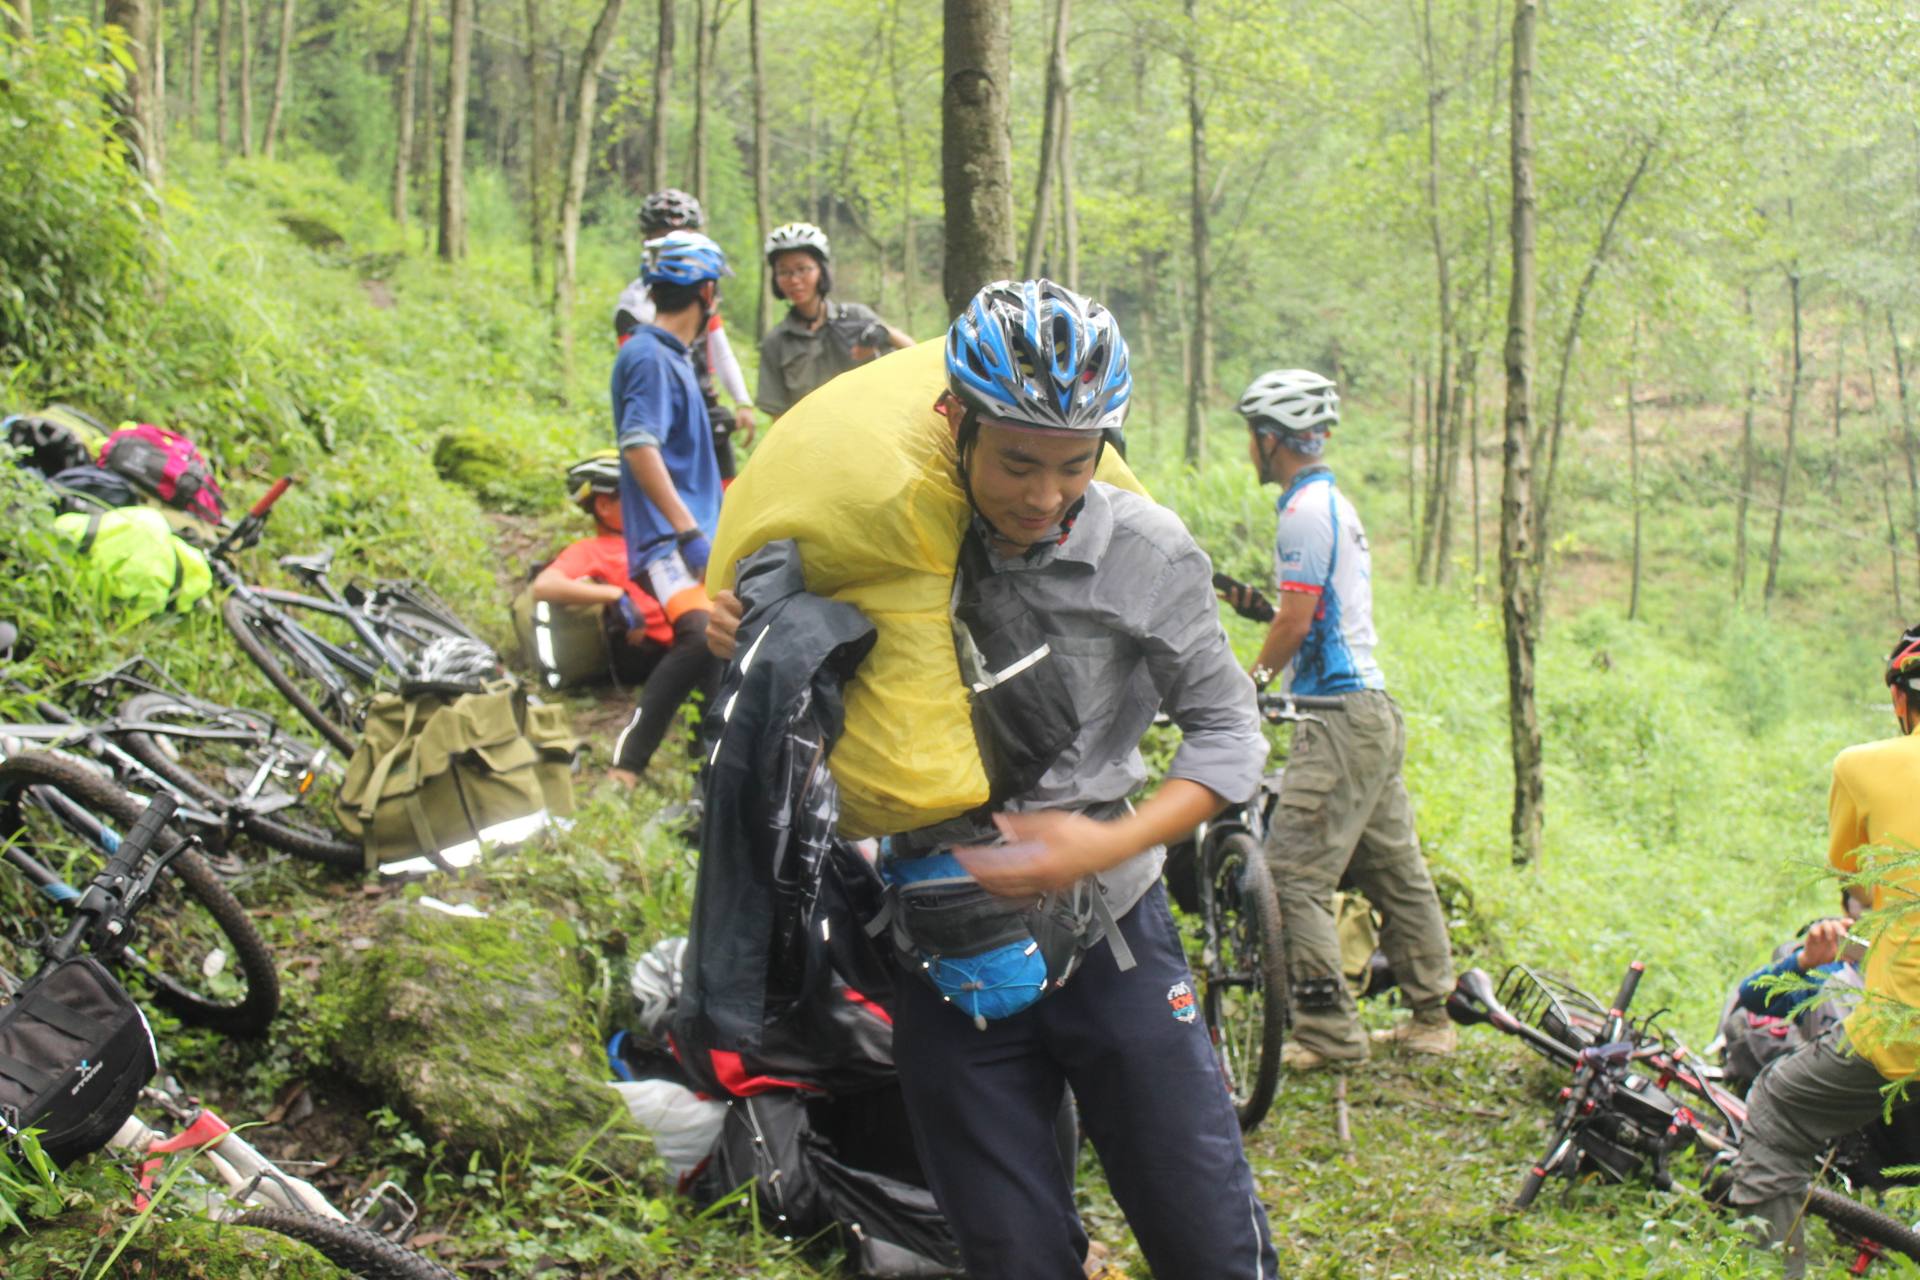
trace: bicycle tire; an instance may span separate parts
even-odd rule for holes
[[[349,755],[354,747],[354,708],[329,694],[326,709],[310,695],[300,677],[288,669],[290,664],[303,664],[306,660],[287,649],[278,636],[278,626],[257,603],[237,595],[229,595],[222,605],[222,615],[237,644],[287,702],[334,747]]]
[[[115,958],[115,967],[141,976],[154,1002],[189,1024],[239,1036],[263,1032],[279,1009],[280,988],[271,953],[242,906],[196,852],[184,849],[172,859],[135,921],[135,944]],[[90,814],[101,815],[120,831],[129,831],[145,809],[144,803],[82,765],[39,751],[0,759],[0,842],[33,841],[21,808],[27,787],[50,787]],[[242,992],[237,998],[219,991],[218,977],[227,970],[225,955],[232,955]],[[98,861],[64,878],[76,888],[83,888],[104,859]],[[40,810],[55,824],[74,831],[67,819],[54,810]],[[208,974],[212,946],[224,944],[220,964]],[[44,920],[22,911],[18,923],[29,927]]]
[[[203,744],[194,738],[141,731],[126,731],[116,735],[128,752],[172,785],[224,810],[235,808],[237,798],[225,784],[225,760],[203,755],[197,768],[186,759],[186,752]],[[241,829],[256,841],[292,855],[328,865],[359,869],[365,864],[363,846],[311,823],[294,821],[285,809],[269,815],[241,811],[238,818]],[[145,693],[127,700],[120,713],[135,722],[195,722],[211,726],[229,725],[258,733],[263,739],[276,731],[271,720],[254,712],[218,706],[164,693]],[[293,757],[265,743],[256,747],[234,744],[248,774],[279,759]]]
[[[1277,1089],[1286,1024],[1288,997],[1281,916],[1266,860],[1258,843],[1245,832],[1234,832],[1208,853],[1210,931],[1222,949],[1203,970],[1202,1010],[1219,1065],[1243,1132],[1251,1132],[1265,1118]],[[1235,1034],[1256,1013],[1259,1019],[1257,1027]],[[1229,998],[1235,988],[1249,993],[1243,1001]]]
[[[1806,1212],[1853,1236],[1868,1239],[1888,1249],[1897,1251],[1916,1261],[1920,1261],[1920,1233],[1888,1214],[1870,1207],[1825,1187],[1810,1188]]]
[[[335,1265],[364,1280],[456,1280],[454,1273],[416,1252],[365,1227],[344,1221],[288,1209],[262,1208],[247,1211],[234,1220],[234,1225],[262,1229],[291,1238],[314,1248]]]
[[[382,639],[406,658],[410,665],[416,662],[426,645],[437,639],[452,637],[479,639],[466,626],[411,598],[392,592],[385,592],[379,598],[381,603],[378,617],[368,619]]]

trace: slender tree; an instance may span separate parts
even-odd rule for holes
[[[1417,579],[1424,582],[1437,580],[1444,506],[1448,492],[1445,457],[1449,451],[1446,434],[1452,397],[1450,382],[1455,333],[1450,276],[1450,254],[1446,244],[1440,204],[1440,172],[1439,137],[1440,107],[1445,95],[1440,82],[1433,40],[1432,0],[1424,0],[1420,12],[1420,60],[1426,84],[1427,159],[1425,189],[1428,228],[1434,260],[1438,319],[1438,383],[1434,390],[1424,517],[1419,533]]]
[[[1801,279],[1797,262],[1788,272],[1792,327],[1789,402],[1784,454],[1776,501],[1774,521],[1763,594],[1763,608],[1771,602],[1776,589],[1785,518],[1793,469],[1804,365],[1802,342]]]
[[[675,40],[675,0],[658,0],[658,31],[655,52],[651,118],[648,151],[648,190],[658,190],[669,185],[669,128]]]
[[[1046,67],[1043,111],[1033,210],[1028,227],[1023,263],[1023,276],[1036,279],[1042,272],[1046,246],[1050,235],[1054,194],[1058,184],[1056,173],[1062,136],[1061,96],[1065,74],[1067,36],[1070,19],[1071,0],[1055,0],[1052,43]]]
[[[1055,166],[1058,182],[1064,268],[1064,281],[1068,287],[1077,291],[1081,288],[1079,222],[1075,188],[1075,172],[1073,154],[1072,84],[1062,49],[1058,103],[1059,131],[1057,158]]]
[[[770,218],[770,137],[767,106],[762,13],[761,0],[749,0],[749,34],[752,90],[753,132],[753,174],[756,226],[756,249],[764,245],[772,226]],[[762,253],[759,258],[756,332],[765,333],[769,325],[769,314],[773,301],[770,291],[770,269]]]
[[[548,56],[544,43],[542,0],[525,0],[526,48],[524,61],[530,107],[530,144],[526,149],[531,280],[536,290],[543,290],[546,282],[546,263],[554,245],[551,232],[552,197],[549,189],[554,143],[554,117],[547,107],[552,98],[545,69]]]
[[[1211,262],[1208,173],[1205,112],[1200,93],[1198,0],[1186,0],[1186,38],[1183,50],[1189,129],[1190,210],[1193,280],[1192,347],[1193,364],[1187,387],[1184,460],[1196,470],[1205,462],[1205,417],[1213,371],[1211,320]]]
[[[554,281],[554,307],[556,330],[569,383],[572,375],[574,347],[573,318],[576,291],[578,234],[592,148],[592,134],[596,119],[600,72],[624,6],[624,0],[607,0],[589,35],[588,42],[575,69],[570,113],[570,135],[558,219]]]
[[[1758,394],[1757,373],[1753,361],[1749,357],[1744,402],[1741,445],[1741,481],[1736,506],[1736,527],[1734,581],[1734,599],[1737,604],[1743,597],[1747,571],[1748,543],[1748,514],[1755,483],[1757,462],[1754,437],[1754,418]],[[1755,330],[1755,323],[1751,287],[1743,290],[1745,316],[1749,331]]]
[[[293,40],[295,16],[295,0],[281,0],[279,29],[271,100],[262,141],[262,154],[269,159],[273,158],[283,118],[290,82],[290,52]]]
[[[693,193],[704,207],[709,198],[709,105],[713,52],[718,32],[719,15],[714,0],[696,0],[695,15],[695,84],[691,169]]]
[[[1527,571],[1533,560],[1532,475],[1536,212],[1532,90],[1539,0],[1515,0],[1512,45],[1510,160],[1512,195],[1510,231],[1512,265],[1505,356],[1507,383],[1503,461],[1501,572],[1504,628],[1507,659],[1511,747],[1515,786],[1511,822],[1511,858],[1516,866],[1537,861],[1542,845],[1544,786],[1542,741],[1535,699],[1535,614]]]
[[[204,15],[205,0],[192,0],[188,30],[187,108],[189,137],[197,141],[199,137],[200,117],[200,93],[203,75]]]
[[[1638,372],[1640,321],[1636,314],[1632,326],[1627,381],[1627,419],[1630,461],[1630,489],[1632,521],[1631,568],[1630,596],[1627,614],[1628,621],[1637,619],[1641,594],[1643,555],[1643,503],[1641,481],[1641,452],[1637,418]]]
[[[1885,312],[1893,358],[1898,402],[1900,407],[1902,427],[1901,441],[1909,482],[1909,513],[1917,555],[1920,555],[1920,437],[1916,436],[1914,413],[1909,391],[1908,373],[1894,310],[1889,306]]]
[[[125,34],[131,65],[127,70],[122,98],[119,102],[117,130],[127,147],[134,164],[146,176],[157,182],[157,152],[152,145],[155,132],[151,104],[153,72],[151,29],[147,0],[106,0],[102,13],[102,24],[119,27]]]
[[[218,0],[216,47],[216,130],[218,146],[223,160],[229,149],[229,108],[232,59],[231,42],[231,0]]]
[[[253,40],[251,26],[250,0],[234,0],[237,9],[238,25],[238,65],[236,73],[238,104],[238,150],[242,157],[253,156],[253,101],[252,94]]]
[[[449,62],[443,120],[439,199],[438,256],[449,263],[466,257],[467,240],[464,168],[467,129],[468,87],[472,49],[474,0],[449,0]]]
[[[900,208],[903,279],[901,314],[907,332],[914,330],[913,307],[914,287],[918,274],[912,203],[913,179],[912,154],[912,138],[905,105],[906,97],[899,61],[899,29],[902,12],[902,0],[892,0],[887,46],[889,82],[895,121],[895,137],[899,163],[897,193]]]
[[[13,24],[16,37],[22,41],[29,43],[34,40],[34,16],[32,0],[10,0],[13,11]]]
[[[1011,79],[1011,17],[1009,0],[944,0],[944,86],[942,102],[942,187],[945,200],[946,255],[942,282],[949,314],[957,315],[984,284],[1014,275],[1015,264],[1009,95]]]
[[[1891,484],[1885,452],[1880,453],[1880,484],[1885,518],[1895,618],[1905,623],[1906,613],[1902,597],[1899,537],[1891,500]]]
[[[396,69],[398,84],[396,114],[396,145],[391,187],[391,212],[396,223],[404,230],[408,218],[410,173],[414,162],[416,102],[419,51],[426,22],[426,0],[409,0],[407,26]]]

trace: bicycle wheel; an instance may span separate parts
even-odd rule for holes
[[[329,742],[344,753],[351,753],[363,695],[356,691],[353,678],[310,649],[289,638],[283,625],[256,601],[230,594],[222,605],[222,616],[237,643],[290,705]],[[285,612],[292,597],[277,592],[272,603]]]
[[[187,1023],[236,1035],[263,1031],[277,1011],[280,991],[270,952],[245,911],[197,853],[185,849],[171,860],[134,917],[132,938],[113,961],[134,988]],[[42,935],[62,928],[76,892],[83,891],[145,808],[143,803],[79,763],[31,751],[0,761],[0,864],[14,873],[0,876],[0,928],[16,955],[28,954]]]
[[[320,752],[286,737],[270,718],[255,712],[219,706],[165,693],[143,693],[126,701],[120,716],[135,722],[178,727],[181,733],[128,731],[116,735],[128,752],[171,784],[223,810],[237,810],[240,828],[257,841],[292,855],[332,865],[357,868],[363,865],[363,847],[322,826],[315,816],[330,811],[340,770],[313,767]],[[261,805],[280,805],[269,813],[257,812]]]
[[[1826,1187],[1813,1187],[1810,1191],[1806,1212],[1827,1222],[1836,1232],[1851,1240],[1868,1240],[1920,1262],[1920,1234],[1890,1215],[1860,1203]]]
[[[1206,926],[1214,945],[1201,970],[1203,1016],[1243,1132],[1255,1129],[1269,1109],[1277,1086],[1286,1016],[1287,992],[1280,913],[1266,861],[1258,844],[1244,832],[1228,835],[1210,852],[1204,887]]]
[[[428,644],[437,639],[449,637],[478,638],[464,624],[424,602],[411,598],[404,588],[382,588],[365,610],[369,621],[384,642],[396,650],[411,666]]]
[[[337,1266],[364,1280],[456,1280],[454,1273],[374,1231],[349,1222],[286,1209],[262,1208],[247,1211],[234,1220],[235,1225],[272,1231],[309,1245]]]

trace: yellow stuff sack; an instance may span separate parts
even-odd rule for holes
[[[932,408],[945,385],[943,344],[932,340],[844,373],[802,400],[771,428],[725,496],[710,565],[710,588],[730,589],[737,561],[773,540],[796,540],[809,592],[858,607],[877,629],[876,644],[845,689],[846,725],[828,763],[841,792],[841,832],[855,838],[914,829],[958,815],[989,798],[949,623],[950,590],[970,507],[958,483],[950,423]],[[1116,451],[1105,450],[1096,476],[1106,482],[1145,493]]]
[[[54,531],[74,546],[80,582],[124,607],[129,621],[138,621],[163,611],[185,612],[211,588],[211,570],[203,552],[175,535],[165,516],[151,507],[135,506],[90,513],[71,513],[55,518]]]

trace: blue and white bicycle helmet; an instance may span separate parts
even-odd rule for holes
[[[700,232],[679,230],[646,242],[642,278],[648,284],[695,285],[733,275],[722,249],[712,240]]]
[[[949,390],[967,406],[986,417],[1040,430],[1117,434],[1130,401],[1131,383],[1127,346],[1111,313],[1103,306],[1047,279],[1027,281],[1001,281],[983,287],[949,330],[946,351]]]

